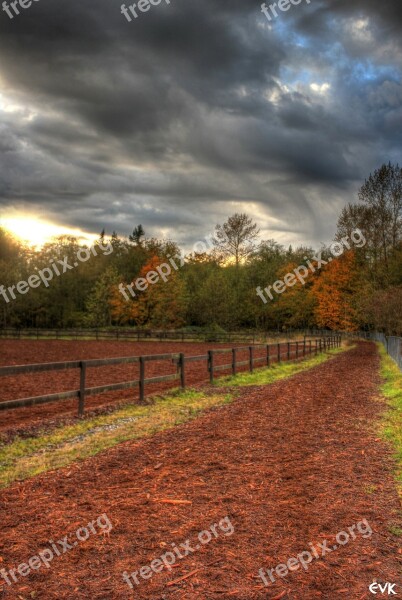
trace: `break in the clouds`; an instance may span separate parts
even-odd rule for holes
[[[273,237],[284,243],[316,244],[331,239],[341,207],[355,199],[358,187],[370,171],[387,161],[400,162],[402,121],[401,44],[402,4],[393,0],[314,0],[303,2],[269,22],[261,12],[261,2],[246,0],[174,0],[163,2],[129,23],[122,13],[120,0],[38,0],[11,20],[3,10],[0,15],[0,209],[3,215],[11,208],[46,217],[55,222],[93,232],[116,230],[125,236],[140,222],[149,234],[165,235],[190,246],[236,210],[247,212],[257,220],[265,237]]]

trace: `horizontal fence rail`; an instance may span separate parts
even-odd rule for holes
[[[53,328],[41,329],[31,329],[1,328],[0,333],[0,338],[9,339],[79,339],[143,341],[186,341],[221,342],[240,342],[254,343],[258,341],[278,338],[310,335],[323,337],[334,335],[334,332],[322,330],[299,330],[277,331],[249,331],[225,332],[193,331],[157,330],[126,328],[102,329],[91,328],[85,329],[57,329]]]
[[[110,391],[124,390],[138,387],[140,404],[145,402],[145,385],[149,384],[179,380],[182,389],[186,388],[186,364],[197,362],[206,362],[210,382],[213,383],[217,372],[226,370],[235,375],[239,367],[247,365],[251,373],[257,365],[270,366],[272,362],[280,363],[285,360],[299,359],[309,355],[317,354],[327,350],[341,345],[341,335],[335,335],[321,338],[307,339],[271,344],[259,344],[229,348],[224,348],[208,350],[207,354],[194,356],[187,356],[183,353],[174,353],[103,359],[91,359],[87,360],[0,367],[0,376],[11,376],[41,372],[62,371],[70,369],[80,369],[80,385],[79,389],[54,394],[0,402],[0,411],[54,402],[78,397],[78,415],[83,417],[85,410],[85,401],[87,397]],[[89,368],[130,363],[139,363],[139,378],[134,380],[86,388],[87,372]],[[176,366],[176,373],[146,378],[146,364],[155,361],[166,361]],[[222,354],[230,354],[230,362],[226,364],[216,364],[215,357]],[[239,361],[237,353],[248,351],[248,359]],[[255,357],[255,349],[264,349],[264,356]]]

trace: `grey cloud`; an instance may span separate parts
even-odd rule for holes
[[[126,234],[140,221],[152,233],[167,230],[187,244],[192,237],[198,239],[235,210],[256,206],[263,230],[281,232],[293,242],[304,236],[306,245],[330,239],[335,229],[337,213],[345,203],[354,200],[360,180],[381,163],[397,159],[400,148],[398,133],[402,120],[401,74],[398,59],[402,54],[400,35],[402,7],[393,1],[355,0],[316,0],[308,5],[304,3],[280,15],[270,30],[258,3],[241,0],[172,0],[141,15],[137,22],[128,23],[120,13],[120,4],[104,0],[54,0],[50,3],[41,0],[11,21],[3,12],[0,16],[0,153],[0,207],[19,206],[44,211],[57,221],[97,232],[104,227]],[[350,29],[359,20],[368,19],[370,35],[350,36]],[[7,113],[1,109],[2,100],[15,105]],[[329,86],[326,92],[319,91],[324,82]]]

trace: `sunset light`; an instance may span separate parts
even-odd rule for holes
[[[26,215],[22,216],[15,215],[0,218],[0,227],[2,227],[11,233],[17,238],[28,245],[35,247],[40,247],[49,242],[54,238],[63,235],[75,236],[80,242],[93,242],[98,236],[84,232],[81,230],[58,225],[38,218],[34,216],[31,217]]]

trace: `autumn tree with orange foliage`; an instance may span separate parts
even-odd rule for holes
[[[117,288],[112,300],[113,317],[122,324],[132,323],[142,326],[162,327],[167,329],[180,327],[185,323],[187,304],[187,295],[184,281],[180,278],[177,271],[171,266],[171,273],[167,276],[165,281],[159,276],[156,268],[166,261],[155,255],[148,262],[141,270],[138,279],[142,279],[148,282],[148,286],[144,291],[140,291],[133,285],[135,296],[127,301]],[[141,287],[146,285],[141,281]],[[149,281],[156,281],[150,284]]]
[[[357,311],[354,305],[354,300],[359,288],[359,276],[354,251],[352,250],[345,253],[340,257],[330,262],[321,270],[319,275],[314,282],[312,292],[316,300],[316,306],[314,311],[316,323],[319,327],[328,328],[332,330],[340,330],[353,331],[358,329],[358,316]]]

